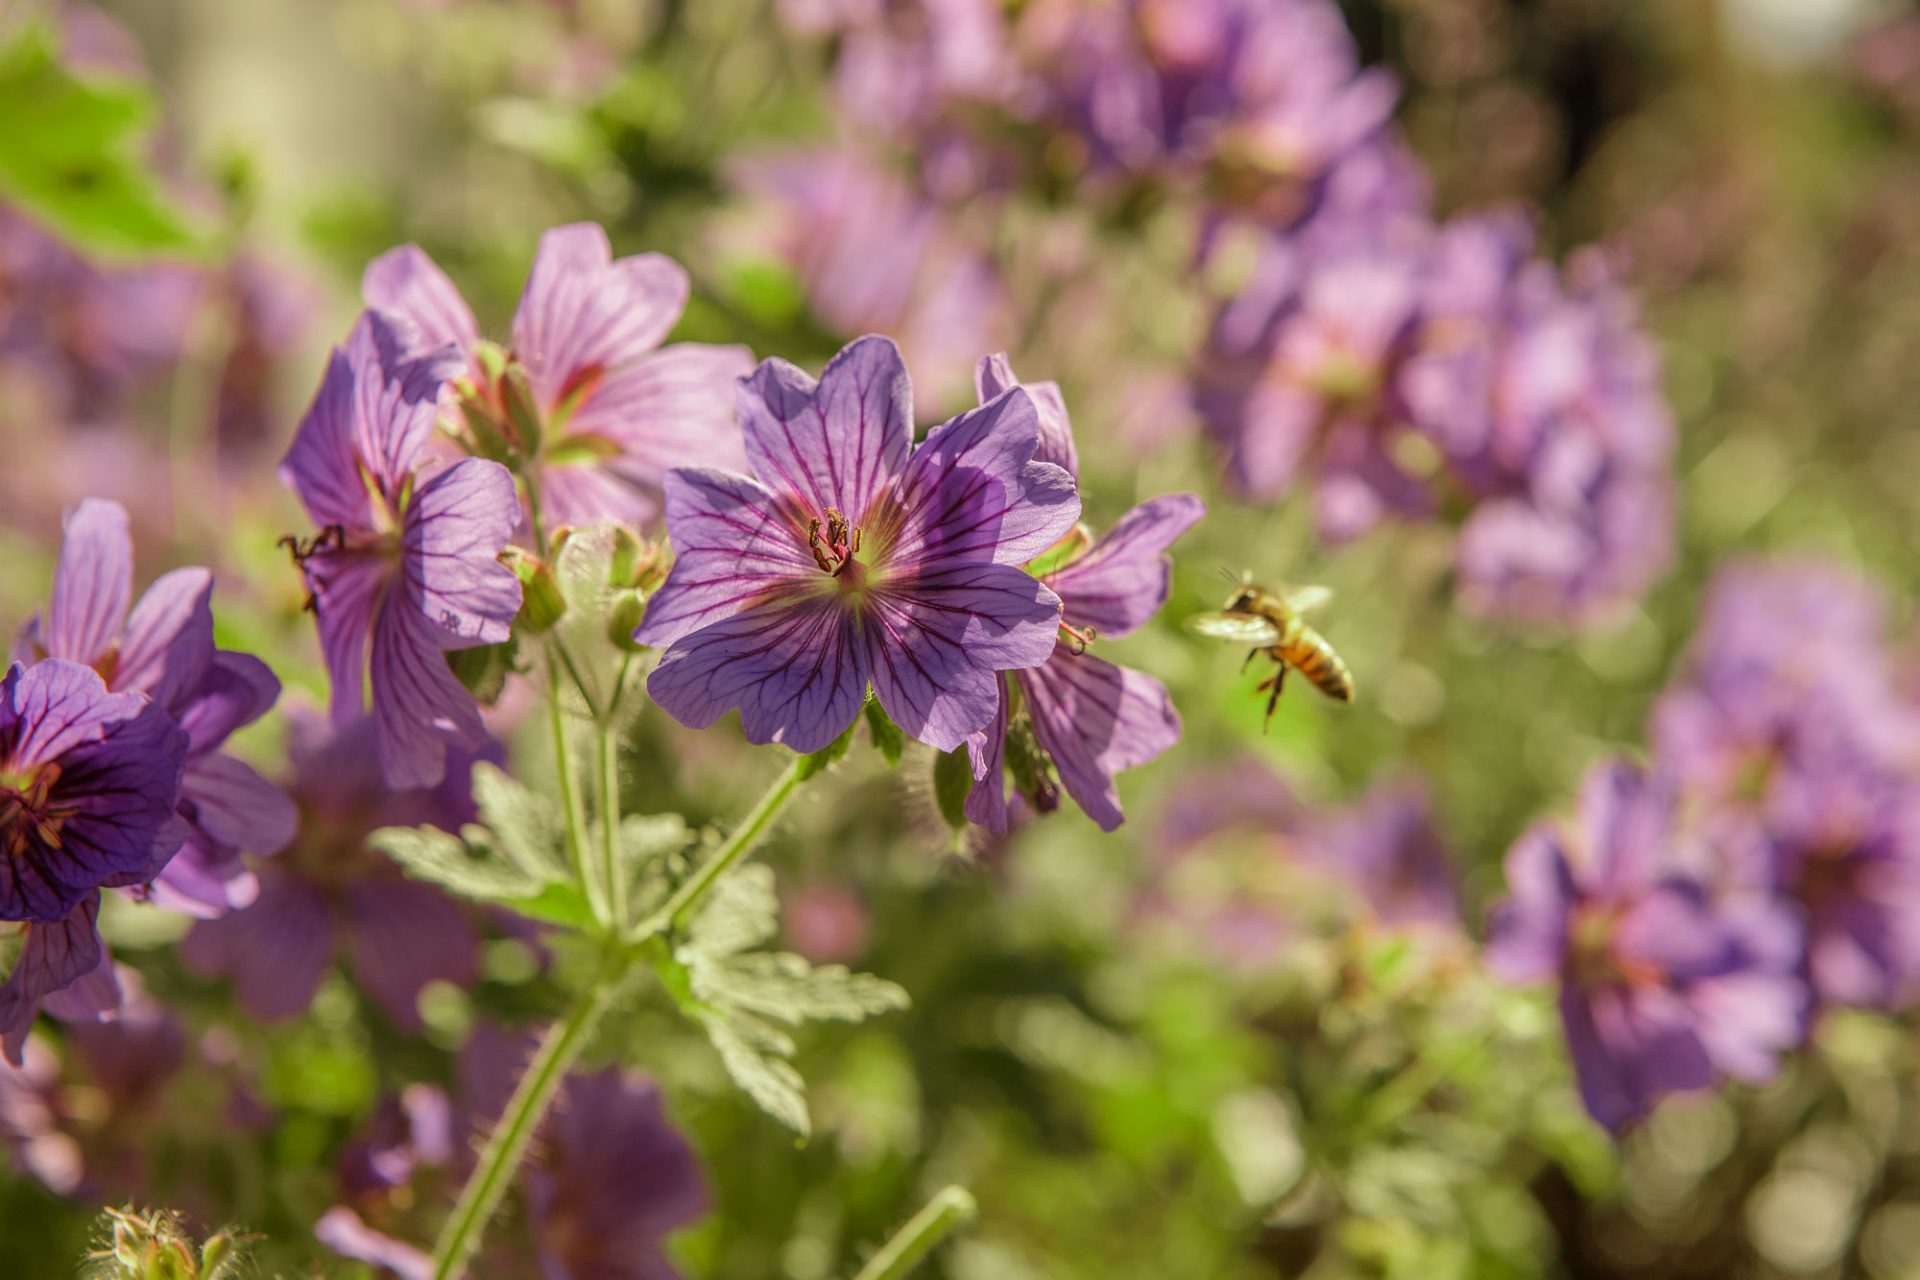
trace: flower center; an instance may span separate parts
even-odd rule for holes
[[[808,548],[822,571],[838,577],[854,563],[862,548],[862,531],[852,526],[846,516],[836,509],[827,508],[824,522],[816,516],[809,521]]]
[[[40,843],[53,850],[61,847],[61,830],[65,821],[77,812],[77,806],[54,804],[51,795],[61,775],[60,765],[51,762],[23,771],[0,769],[0,854],[12,858],[24,855],[29,838],[37,836]]]
[[[1569,926],[1569,968],[1574,979],[1581,986],[1592,987],[1620,983],[1630,986],[1655,986],[1666,980],[1659,966],[1641,958],[1621,955],[1615,946],[1615,935],[1620,917],[1618,908],[1602,905],[1588,905],[1577,909]]]

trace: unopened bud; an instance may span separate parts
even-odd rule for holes
[[[509,546],[501,555],[502,562],[514,571],[523,587],[523,602],[517,621],[525,630],[537,634],[551,629],[567,611],[567,602],[550,564],[517,547]]]

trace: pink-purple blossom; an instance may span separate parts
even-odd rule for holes
[[[475,816],[469,780],[474,754],[455,750],[442,782],[434,789],[394,793],[381,775],[376,749],[378,727],[367,718],[336,728],[302,706],[288,710],[291,775],[287,787],[300,809],[299,835],[282,855],[259,866],[259,895],[247,908],[197,923],[181,944],[182,960],[196,972],[230,979],[241,1005],[262,1021],[280,1021],[304,1012],[337,959],[344,959],[361,987],[397,1025],[419,1027],[418,995],[429,982],[471,983],[476,971],[479,934],[462,909],[435,887],[403,877],[387,858],[367,846],[366,838],[376,827],[430,823],[454,831]]]
[[[1063,602],[1059,636],[1046,662],[1001,676],[995,720],[968,740],[976,782],[966,802],[967,817],[1001,835],[1009,826],[1008,783],[1040,814],[1056,808],[1061,787],[1104,830],[1115,830],[1123,820],[1114,775],[1157,757],[1180,738],[1180,718],[1164,685],[1152,676],[1096,658],[1089,650],[1096,640],[1117,639],[1136,631],[1160,610],[1171,590],[1171,560],[1165,550],[1205,513],[1198,497],[1182,494],[1157,497],[1130,510],[1099,540],[1079,529],[1068,535],[1079,549],[1038,577]],[[982,359],[977,370],[977,389],[982,405],[1023,386],[1037,409],[1040,427],[1037,457],[1077,476],[1077,461],[1064,400],[1056,383],[1021,384],[1004,354]]]
[[[683,268],[659,253],[614,259],[605,232],[593,223],[557,227],[544,234],[513,321],[510,353],[524,370],[543,428],[540,442],[516,440],[549,524],[583,523],[602,518],[643,524],[658,515],[658,488],[665,471],[680,465],[738,466],[742,460],[732,417],[732,384],[752,368],[751,354],[743,347],[687,343],[661,346],[686,306],[691,286]],[[502,430],[513,430],[496,375],[480,359],[482,339],[472,311],[443,271],[417,246],[406,245],[387,252],[368,266],[361,287],[367,305],[401,314],[414,322],[425,344],[453,343],[467,359],[465,391],[481,411],[494,414]]]
[[[1693,873],[1676,824],[1676,802],[1671,783],[1622,763],[1597,767],[1583,790],[1579,820],[1571,830],[1546,822],[1525,834],[1507,856],[1508,896],[1493,908],[1486,959],[1497,974],[1514,982],[1558,982],[1560,1010],[1583,1101],[1596,1120],[1617,1131],[1644,1117],[1665,1095],[1708,1088],[1723,1076],[1764,1081],[1804,1033],[1809,999],[1798,973],[1798,927],[1790,914],[1764,898],[1719,898]]]
[[[461,368],[461,354],[451,343],[424,350],[412,322],[395,314],[365,311],[344,348],[335,349],[318,392],[281,467],[282,480],[300,496],[321,532],[294,550],[307,579],[332,684],[334,719],[345,725],[364,712],[369,683],[378,757],[389,782],[396,787],[429,786],[441,780],[450,748],[478,745],[485,737],[475,701],[447,667],[445,652],[504,641],[521,604],[521,583],[497,558],[519,523],[520,509],[512,475],[500,464],[479,458],[440,463],[427,454],[445,382]]]
[[[242,854],[272,854],[292,839],[296,814],[286,797],[247,763],[221,749],[231,733],[261,718],[278,699],[279,682],[257,657],[216,648],[211,610],[212,576],[204,567],[181,568],[160,576],[137,602],[132,601],[133,547],[126,511],[113,502],[88,499],[69,514],[48,612],[29,620],[14,643],[15,660],[32,663],[51,656],[95,669],[111,691],[144,694],[187,733],[189,747],[177,812],[190,829],[186,841],[153,882],[151,893],[158,901],[194,915],[212,915],[251,900],[257,886]]]
[[[748,740],[812,752],[832,742],[858,715],[870,684],[882,708],[907,733],[945,752],[987,726],[997,712],[1000,671],[1037,666],[1051,655],[1060,618],[1060,598],[1017,567],[1051,547],[1079,518],[1079,497],[1066,470],[1035,458],[1041,423],[1032,397],[1016,387],[936,428],[914,448],[911,388],[899,351],[887,338],[865,337],[830,361],[818,382],[785,361],[767,360],[740,388],[739,413],[753,475],[680,468],[666,478],[667,520],[676,559],[667,581],[650,603],[636,639],[665,650],[648,684],[656,703],[686,725],[703,728],[737,706]]]

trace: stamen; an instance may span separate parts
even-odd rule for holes
[[[836,509],[830,508],[825,511],[824,533],[821,519],[817,517],[810,519],[808,533],[808,548],[822,571],[832,575],[839,575],[861,549],[861,532],[852,526],[847,517]]]
[[[1075,656],[1083,655],[1097,638],[1097,630],[1091,626],[1077,628],[1062,621],[1059,625],[1059,629],[1071,653]]]

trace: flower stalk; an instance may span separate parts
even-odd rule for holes
[[[965,1188],[955,1185],[943,1189],[883,1246],[857,1275],[856,1280],[899,1280],[907,1275],[954,1230],[972,1219],[977,1208],[974,1198]]]

